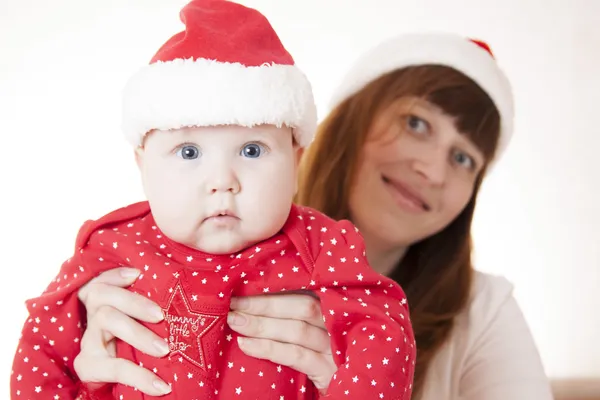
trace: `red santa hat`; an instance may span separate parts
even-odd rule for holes
[[[165,130],[196,126],[237,125],[250,127],[261,124],[292,127],[297,141],[303,147],[311,142],[316,126],[316,110],[311,85],[282,44],[278,36],[265,16],[255,10],[230,1],[222,0],[193,0],[180,11],[180,18],[186,29],[174,35],[158,51],[147,65],[131,77],[125,88],[123,98],[123,128],[126,138],[135,146],[140,145],[145,134],[154,129]]]
[[[347,98],[358,92],[372,81],[387,73],[406,67],[430,64],[442,65],[454,68],[469,77],[481,87],[490,97],[498,109],[501,119],[501,130],[496,155],[496,160],[507,147],[513,132],[514,105],[511,86],[506,76],[499,67],[489,46],[483,41],[465,38],[456,34],[434,33],[406,34],[391,38],[368,51],[357,60],[335,91],[330,104],[331,109],[336,107]]]

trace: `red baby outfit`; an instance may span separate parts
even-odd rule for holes
[[[158,324],[144,324],[160,336],[168,339],[171,353],[162,359],[149,356],[118,340],[117,354],[151,370],[172,386],[172,392],[161,399],[237,399],[318,399],[320,394],[306,376],[287,367],[247,356],[238,347],[235,333],[225,324],[231,297],[302,290],[312,291],[319,296],[326,326],[331,338],[333,357],[339,368],[332,380],[324,399],[410,399],[416,349],[404,292],[396,283],[375,273],[367,264],[362,238],[349,221],[336,222],[311,209],[293,206],[288,220],[279,234],[237,254],[212,256],[173,242],[163,235],[155,224],[147,202],[141,202],[115,211],[96,221],[85,222],[78,235],[75,255],[64,263],[59,274],[40,297],[27,301],[30,316],[25,324],[14,362],[11,380],[11,399],[57,399],[92,398],[75,374],[73,364],[85,326],[85,311],[77,296],[77,290],[100,272],[125,265],[144,271],[129,289],[156,301],[162,308],[166,318]],[[113,385],[96,393],[98,398],[147,399],[152,397],[125,385]]]

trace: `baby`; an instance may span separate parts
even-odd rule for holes
[[[102,272],[125,264],[144,271],[130,290],[150,298],[163,308],[164,321],[146,326],[167,340],[170,352],[166,358],[154,358],[118,340],[117,355],[146,367],[170,384],[172,391],[164,399],[316,399],[322,396],[333,399],[410,399],[416,351],[405,296],[398,284],[375,273],[367,263],[362,238],[350,221],[335,221],[314,210],[292,205],[296,187],[296,171],[301,149],[311,142],[316,123],[316,112],[310,84],[297,67],[265,17],[257,11],[232,2],[220,0],[193,0],[180,12],[187,29],[175,35],[160,48],[148,66],[135,75],[126,87],[124,98],[124,132],[133,146],[147,201],[124,207],[83,225],[77,237],[75,254],[64,263],[59,274],[40,297],[28,301],[29,318],[24,327],[13,366],[12,399],[59,399],[90,398],[144,399],[150,397],[126,385],[112,385],[95,392],[79,381],[72,367],[85,326],[85,313],[77,299],[77,289]],[[299,290],[311,291],[319,295],[338,370],[325,393],[320,393],[306,376],[291,369],[245,355],[238,346],[237,335],[225,324],[231,297]]]

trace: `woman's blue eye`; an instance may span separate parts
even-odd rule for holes
[[[453,156],[453,160],[458,164],[468,169],[472,169],[475,167],[475,163],[472,157],[471,157],[465,153],[460,151],[456,151]]]
[[[419,134],[425,133],[427,132],[429,127],[427,122],[424,120],[414,115],[409,115],[406,120],[407,126],[408,129]]]
[[[241,151],[241,155],[245,157],[252,158],[257,158],[261,156],[263,151],[262,147],[258,144],[252,143],[253,144],[248,144],[243,147]]]
[[[189,160],[195,159],[199,157],[200,153],[199,149],[195,146],[189,145],[185,145],[187,146],[182,146],[177,152],[178,156],[184,159]]]

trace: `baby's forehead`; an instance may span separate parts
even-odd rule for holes
[[[180,129],[170,130],[173,132],[178,132],[182,134],[199,134],[217,132],[221,133],[242,134],[278,134],[290,130],[290,128],[285,126],[278,127],[274,125],[268,124],[248,126],[232,124],[230,125],[198,126],[193,126],[178,128]]]
[[[157,129],[150,132],[147,136],[152,135],[160,136],[163,140],[172,141],[194,141],[199,140],[224,141],[241,140],[239,141],[254,140],[269,140],[274,141],[285,140],[287,141],[292,133],[292,128],[285,126],[278,127],[274,125],[265,125],[256,125],[251,127],[239,125],[192,126],[184,127],[176,129],[163,130]]]

